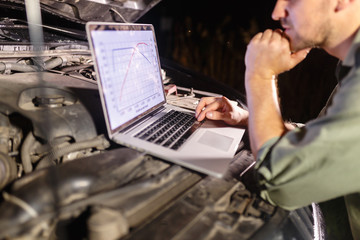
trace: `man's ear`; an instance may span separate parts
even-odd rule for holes
[[[356,0],[337,0],[337,5],[335,11],[337,12],[345,9],[346,8],[351,6],[351,4]]]

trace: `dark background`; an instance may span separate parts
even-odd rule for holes
[[[152,23],[155,27],[159,48],[160,55],[164,57],[219,81],[223,82],[244,94],[244,58],[247,44],[255,34],[268,28],[280,28],[279,24],[271,19],[271,13],[276,0],[252,1],[224,0],[220,1],[208,0],[163,0],[137,22]],[[294,69],[279,76],[279,93],[284,119],[299,122],[305,122],[316,117],[323,106],[336,83],[335,74],[335,69],[338,61],[320,49],[313,49],[305,60]]]

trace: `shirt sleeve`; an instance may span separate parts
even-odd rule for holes
[[[255,166],[262,197],[271,203],[290,210],[309,205],[313,202],[322,202],[337,197],[353,193],[360,192],[360,176],[359,172],[360,166],[360,103],[359,99],[360,81],[354,77],[344,81],[334,96],[331,106],[328,107],[325,115],[309,122],[303,127],[291,131],[279,138],[271,139],[263,145],[257,154],[258,158]]]

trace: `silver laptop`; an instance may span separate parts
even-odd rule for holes
[[[153,26],[149,24],[110,23],[88,22],[86,28],[93,58],[95,62],[95,69],[107,128],[110,139],[116,143],[142,151],[173,163],[178,164],[196,171],[217,177],[222,177],[226,170],[236,151],[244,133],[243,129],[228,126],[221,122],[211,121],[197,122],[192,111],[167,104],[162,79],[161,69],[155,35]]]

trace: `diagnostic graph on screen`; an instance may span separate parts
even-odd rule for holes
[[[164,100],[164,96],[162,88],[162,84],[158,62],[157,52],[152,31],[96,31],[93,36],[94,46],[98,63],[98,69],[104,93],[104,97],[107,109],[111,127],[113,129],[151,108]]]

